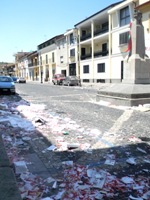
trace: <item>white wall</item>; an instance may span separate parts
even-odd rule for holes
[[[103,57],[101,58],[95,59],[94,62],[94,79],[109,79],[109,62],[108,57]],[[101,63],[105,63],[105,72],[101,73],[98,73],[97,70],[97,65]]]
[[[92,64],[92,60],[91,59],[89,60],[85,60],[80,62],[80,78],[83,79],[92,79],[93,75]],[[89,73],[85,74],[83,72],[83,66],[85,65],[89,65]]]
[[[120,79],[121,77],[121,62],[123,59],[124,58],[120,55],[121,56],[116,56],[115,58],[115,56],[111,58],[110,74],[110,78],[113,79]]]

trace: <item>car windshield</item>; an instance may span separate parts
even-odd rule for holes
[[[9,77],[0,77],[0,82],[12,82],[12,79]]]

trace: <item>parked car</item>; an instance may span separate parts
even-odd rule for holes
[[[8,76],[0,76],[0,91],[3,92],[8,92],[14,94],[16,93],[15,84],[12,78]]]
[[[11,77],[16,84],[18,78],[14,76],[11,76]]]
[[[65,75],[63,74],[55,74],[52,80],[53,84],[56,85],[57,84],[58,85],[62,84],[63,80],[65,79]]]
[[[24,77],[20,77],[17,79],[17,83],[26,83],[26,79]]]
[[[63,85],[72,86],[81,86],[81,80],[76,76],[66,76],[64,80],[63,81]]]

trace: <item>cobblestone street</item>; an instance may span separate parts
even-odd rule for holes
[[[150,119],[149,105],[130,108],[118,107],[114,105],[98,103],[94,101],[94,92],[85,104],[85,97],[76,95],[70,96],[68,101],[65,96],[61,95],[61,102],[58,95],[47,96],[46,107],[44,98],[41,103],[36,97],[29,96],[19,85],[18,91],[20,92],[20,96],[3,96],[0,101],[0,129],[10,161],[13,165],[23,199],[30,199],[49,200],[62,199],[66,200],[77,199],[89,200],[100,199],[135,199],[139,200],[146,199],[150,199],[149,181],[150,169],[150,139],[149,135],[150,129],[149,123]],[[35,182],[33,175],[41,178],[36,187],[32,188],[23,187],[23,183],[26,183],[23,173],[31,173],[29,178],[32,183]],[[16,162],[21,161],[25,162],[23,166],[17,168]],[[23,122],[19,125],[19,119],[28,120]],[[17,173],[17,170],[22,171]]]

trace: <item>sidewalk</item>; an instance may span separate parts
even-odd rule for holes
[[[106,87],[110,85],[112,83],[94,83],[86,82],[82,82],[81,84],[81,88],[93,89],[98,90],[98,89]],[[27,80],[27,84],[29,81],[29,83],[38,84],[42,84],[49,85],[47,84],[52,85],[54,84],[51,82],[45,82],[41,83],[40,81],[33,81]]]
[[[12,167],[9,162],[5,149],[1,135],[3,134],[1,132],[0,137],[0,199],[3,200],[21,200],[20,192],[19,191],[17,185],[16,180]]]

